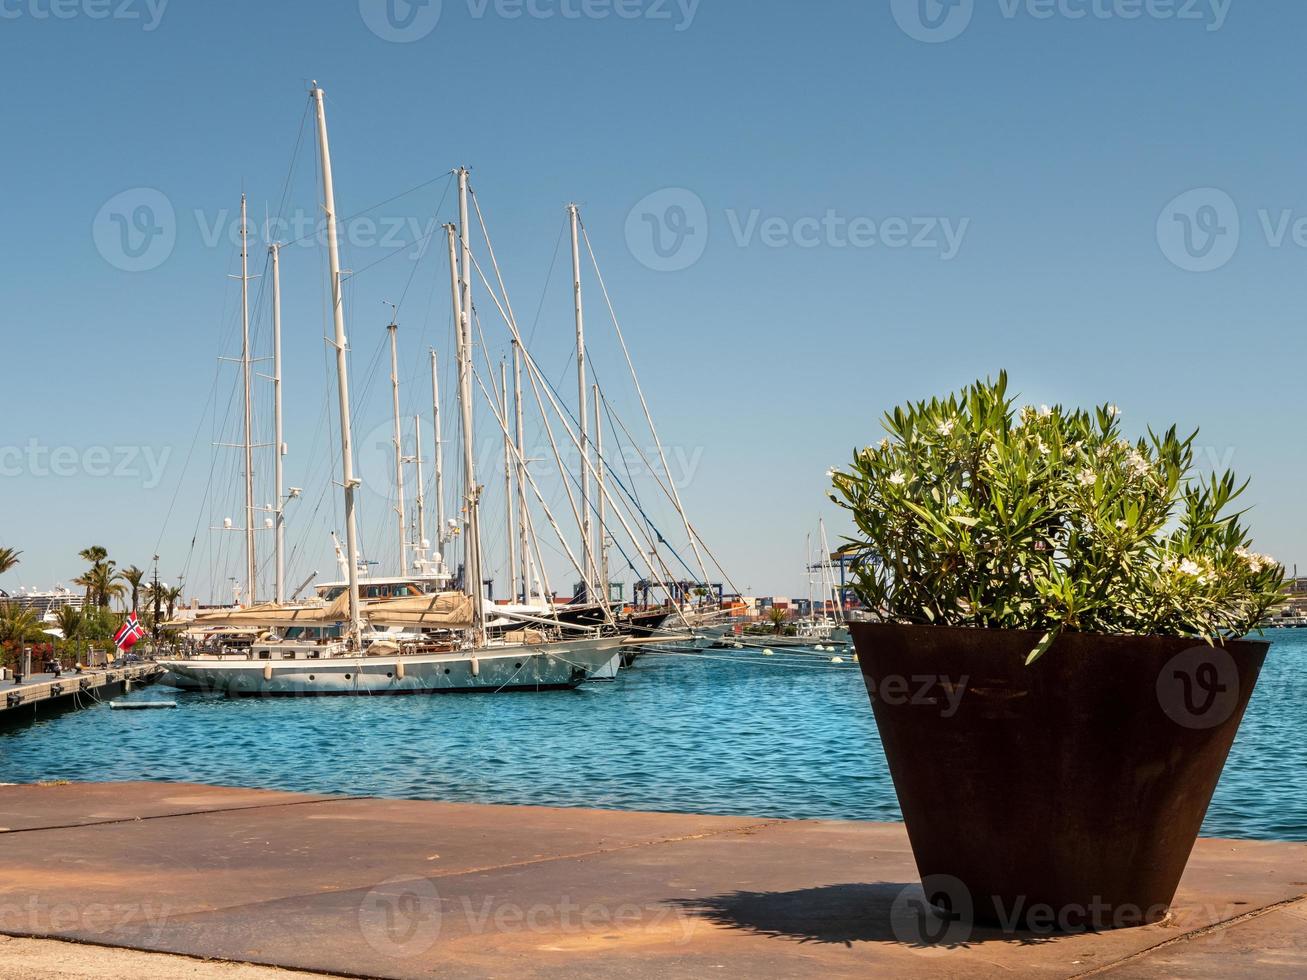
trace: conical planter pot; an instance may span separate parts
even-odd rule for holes
[[[1017,631],[856,623],[850,625],[881,738],[927,899],[955,917],[998,928],[1073,931],[1142,925],[1165,918],[1270,646],[1267,642],[1231,641],[1217,648],[1186,638],[1065,634],[1033,666],[1024,665],[1040,634]]]

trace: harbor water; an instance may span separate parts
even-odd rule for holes
[[[235,700],[152,687],[126,697],[177,701],[176,710],[111,711],[106,704],[0,733],[0,783],[51,780],[166,780],[311,792],[472,802],[861,820],[901,819],[860,674],[854,664],[713,652],[703,655],[648,656],[614,682],[590,684],[575,692],[486,696]],[[1204,835],[1237,838],[1307,840],[1307,633],[1286,629],[1267,634],[1275,642],[1202,831]]]

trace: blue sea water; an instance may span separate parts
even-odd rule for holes
[[[613,683],[588,685],[575,692],[456,697],[231,700],[152,687],[127,697],[177,700],[178,710],[113,711],[104,705],[0,733],[0,781],[73,780],[164,780],[419,799],[862,820],[896,820],[901,818],[860,674],[855,668],[688,656],[649,656]],[[1307,631],[1276,631],[1272,651],[1207,817],[1204,835],[1242,838],[1307,840]]]

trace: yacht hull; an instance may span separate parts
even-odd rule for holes
[[[176,679],[172,686],[240,697],[382,696],[393,695],[495,693],[573,689],[603,670],[618,654],[621,638],[614,637],[531,646],[488,648],[472,652],[282,660],[200,658],[164,662],[165,679]]]

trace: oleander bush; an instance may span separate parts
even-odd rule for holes
[[[889,437],[856,453],[848,470],[832,470],[833,500],[851,512],[859,536],[849,541],[856,556],[853,587],[867,607],[889,622],[1030,630],[1043,634],[1028,658],[1033,663],[1063,631],[1192,636],[1211,642],[1253,632],[1283,595],[1284,570],[1274,559],[1254,553],[1242,511],[1230,509],[1245,488],[1233,475],[1198,475],[1194,470],[1194,435],[1181,439],[1174,428],[1132,442],[1122,436],[1119,411],[1112,405],[1089,411],[1061,407],[1016,408],[1003,373],[996,381],[977,382],[956,396],[897,407],[883,421]]]

